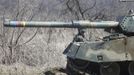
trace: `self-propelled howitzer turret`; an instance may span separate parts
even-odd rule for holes
[[[118,22],[114,21],[100,21],[96,22],[84,21],[80,21],[62,22],[55,22],[57,21],[49,22],[40,22],[32,21],[28,22],[20,21],[5,21],[4,24],[5,27],[42,27],[61,28],[76,28],[80,29],[91,28],[100,28],[111,29],[115,29],[115,32],[112,32],[113,34],[109,36],[103,37],[103,39],[95,41],[90,41],[84,40],[85,36],[84,35],[84,31],[82,30],[81,29],[74,39],[65,50],[64,53],[65,54],[67,55],[67,73],[70,75],[89,74],[91,74],[96,75],[94,74],[101,75],[123,75],[124,71],[126,71],[129,73],[124,75],[134,75],[134,35],[134,16],[132,13],[127,16],[126,16]]]

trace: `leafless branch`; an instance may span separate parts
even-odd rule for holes
[[[90,10],[94,8],[96,5],[96,0],[94,2],[93,6],[92,6],[88,8],[83,8],[81,5],[79,0],[67,0],[66,3],[67,9],[72,13],[73,13],[78,20],[79,20],[81,16],[82,19],[86,19],[85,15],[87,15],[85,13]],[[73,3],[73,6],[70,6],[70,3]],[[75,8],[77,10],[72,9]]]
[[[31,41],[36,35],[38,31],[39,28],[37,28],[37,29],[32,37],[31,37],[25,42],[19,45],[20,46],[24,45]]]
[[[76,3],[79,11],[83,19],[85,19],[84,16],[84,12],[83,14],[82,9],[78,0],[76,0]]]
[[[37,14],[39,13],[37,12],[41,10],[41,6],[43,5],[43,1],[45,0],[41,0],[39,4],[38,5],[38,11],[35,11],[35,9],[33,9],[33,12],[31,16],[29,16],[28,20],[30,20],[31,21],[36,15]]]
[[[96,0],[94,0],[94,2],[93,6],[88,8],[82,11],[84,12],[81,13],[84,13],[91,9],[93,9],[96,5],[97,1],[96,3]]]
[[[22,12],[21,19],[22,17],[25,13],[26,11],[25,10],[27,6],[25,3],[24,7],[20,8],[19,4],[19,0],[18,1],[18,7],[16,11],[17,12],[15,16],[16,17],[13,17],[14,20],[18,20],[18,17],[20,16],[20,12],[21,14]],[[13,16],[14,16],[14,15],[13,14]]]
[[[10,45],[12,45],[14,36],[15,30],[16,29],[14,29],[11,36]]]
[[[16,46],[21,36],[25,30],[25,28],[23,29],[22,30],[18,36],[15,42],[15,44]]]
[[[73,10],[70,6],[69,4],[70,0],[67,0],[66,5],[69,10],[69,11],[73,12]]]
[[[48,32],[49,34],[47,42],[48,45],[50,42],[52,33],[52,29],[50,28]]]
[[[25,5],[20,11],[21,13],[22,11],[20,20],[22,20],[24,16],[28,10],[26,10],[27,5],[25,3]]]

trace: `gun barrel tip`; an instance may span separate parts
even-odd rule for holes
[[[3,25],[7,27],[8,26],[10,25],[10,20],[9,19],[5,19],[3,23]]]

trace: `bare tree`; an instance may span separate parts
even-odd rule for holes
[[[0,39],[1,44],[0,46],[2,50],[3,54],[2,60],[1,63],[6,64],[11,64],[16,62],[19,61],[21,54],[23,54],[23,50],[22,52],[20,48],[22,48],[20,47],[30,42],[36,35],[38,31],[38,28],[34,31],[30,37],[30,38],[27,39],[23,41],[22,42],[23,34],[27,34],[26,33],[25,31],[28,29],[24,28],[17,28],[19,29],[13,28],[6,28],[2,26],[2,28],[0,30],[2,31],[0,35],[1,35],[0,37],[1,41]],[[12,19],[15,20],[25,20],[23,19],[27,13],[28,9],[27,9],[28,7],[26,3],[23,7],[20,7],[21,4],[20,4],[19,0],[18,0],[17,4],[16,9],[12,15]],[[35,17],[33,16],[36,16],[38,12],[33,12],[35,11],[31,12],[34,14],[30,14],[28,19],[31,20]],[[6,8],[5,11],[3,13],[3,20],[5,19],[6,13]],[[40,4],[37,6],[40,7]]]

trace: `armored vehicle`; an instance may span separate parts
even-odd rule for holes
[[[134,15],[132,11],[130,11],[129,14],[124,17],[118,21],[99,21],[95,22],[85,21],[80,21],[62,22],[55,22],[57,21],[47,22],[31,21],[27,22],[21,21],[5,21],[4,24],[5,27],[42,27],[61,28],[78,28],[79,32],[78,33],[74,39],[68,46],[63,53],[67,55],[67,65],[66,67],[68,75],[82,75],[86,74],[93,75],[123,75],[124,71],[126,71],[129,73],[124,75],[134,75]],[[82,29],[86,29],[87,28],[99,28],[108,29],[111,34],[111,35],[103,37],[102,39],[95,41],[89,41],[85,40],[85,34],[84,36],[85,31]]]

